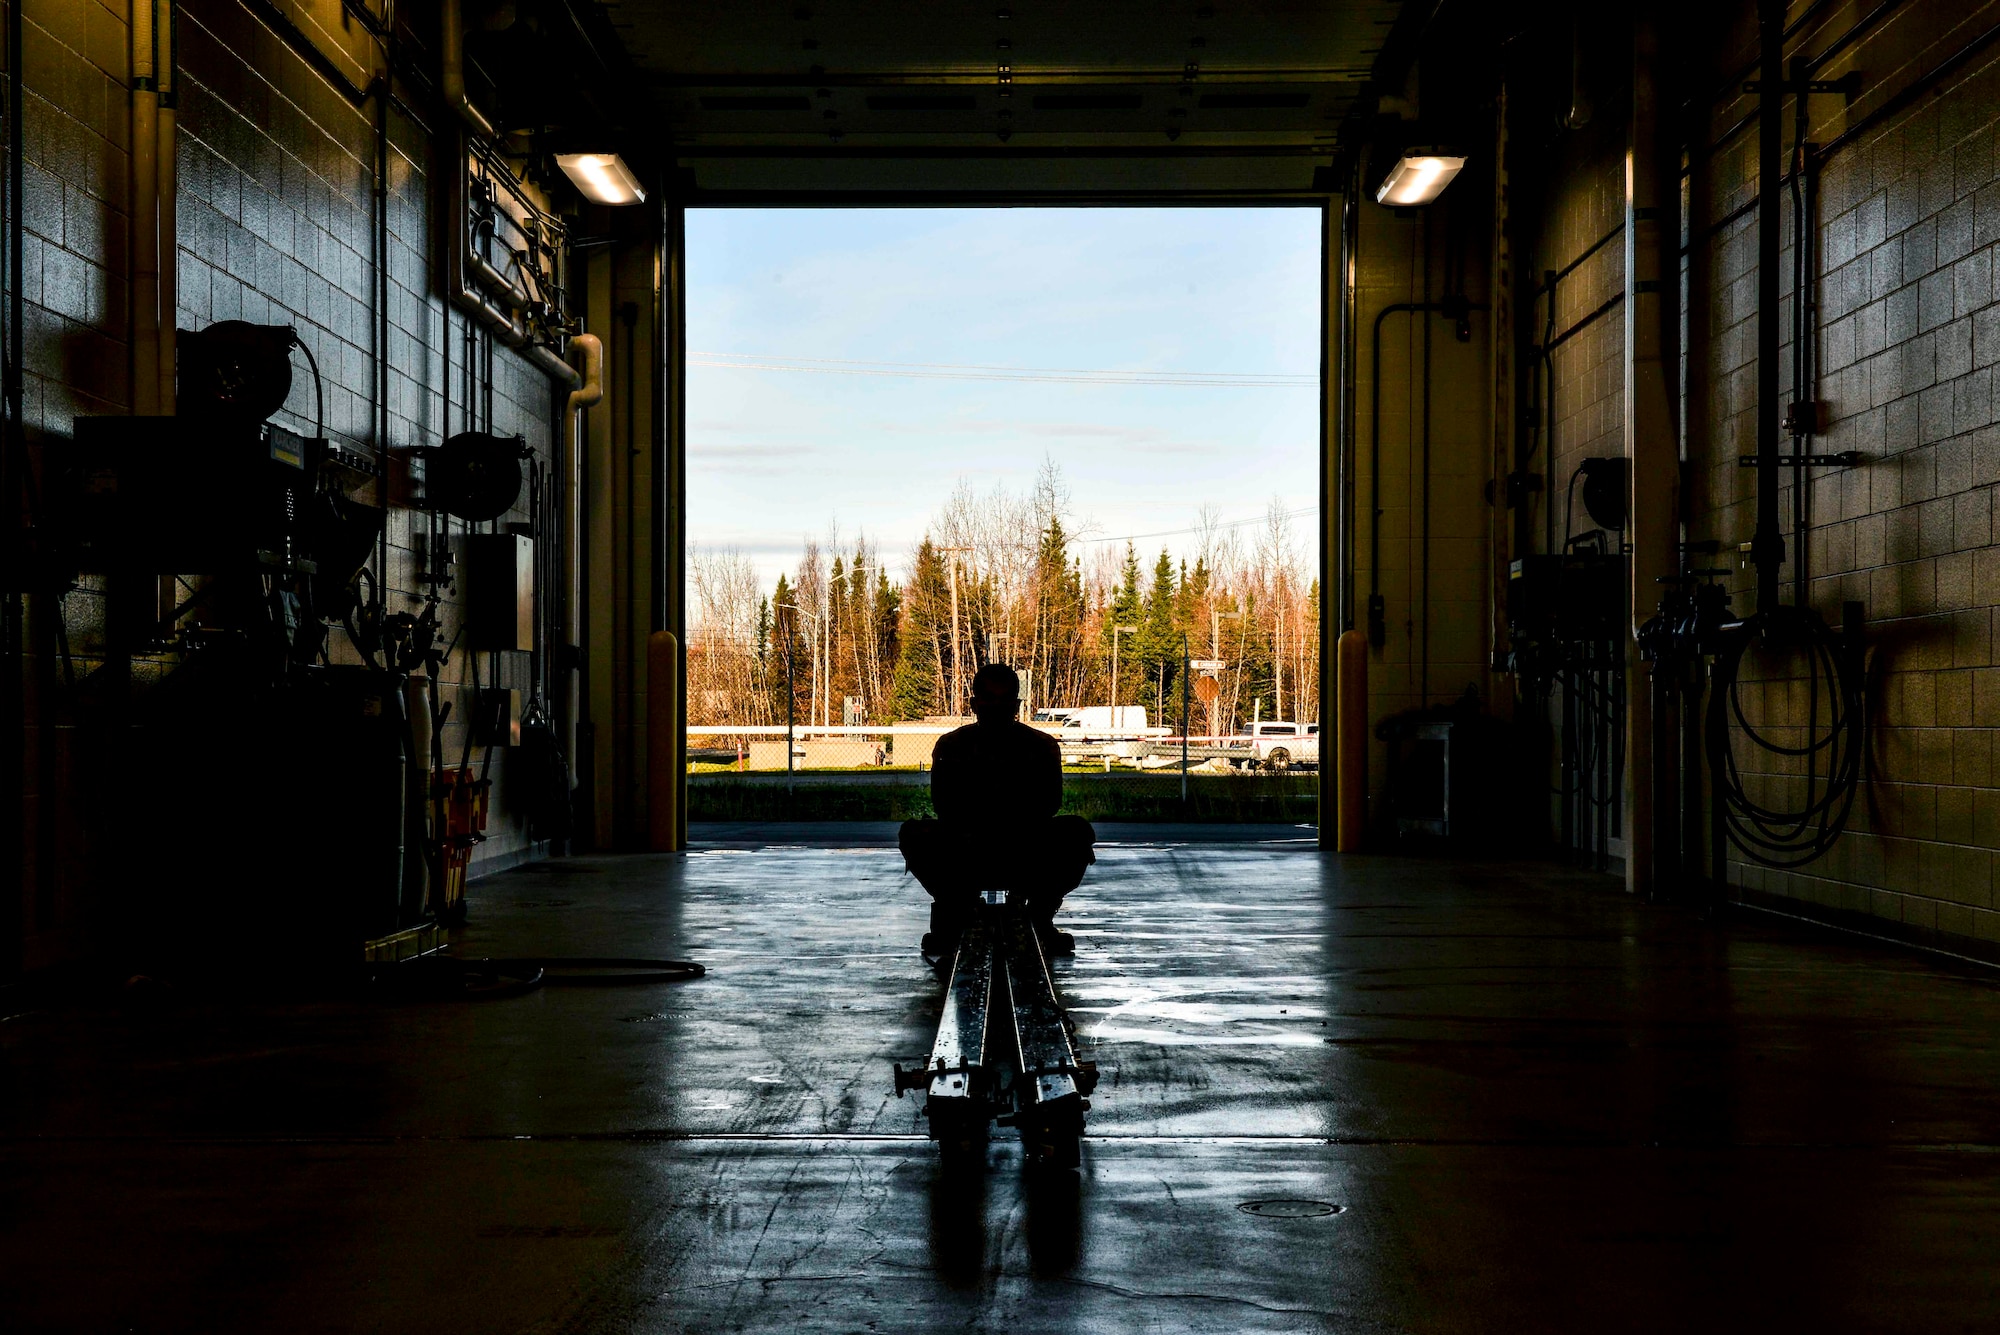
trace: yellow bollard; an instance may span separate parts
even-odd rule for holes
[[[1364,841],[1367,770],[1367,727],[1368,721],[1367,676],[1368,643],[1364,632],[1350,628],[1341,635],[1336,646],[1337,727],[1336,744],[1336,847],[1339,852],[1359,852]]]
[[[677,639],[671,632],[659,631],[649,636],[647,652],[647,703],[648,847],[655,852],[675,851],[681,846],[678,820],[682,779],[678,759],[679,731],[681,727],[679,691],[680,651]]]

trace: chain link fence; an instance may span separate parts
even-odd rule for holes
[[[929,770],[937,740],[958,725],[925,723],[878,726],[689,726],[687,760],[691,776],[802,774],[906,775],[914,781]],[[1254,723],[1250,734],[1182,737],[1162,729],[1093,732],[1055,727],[1044,729],[1060,742],[1065,771],[1139,775],[1163,773],[1243,776],[1316,770],[1318,763],[1318,733],[1313,725],[1269,725],[1286,731],[1263,731]]]

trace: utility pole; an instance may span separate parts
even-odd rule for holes
[[[794,764],[794,734],[795,692],[792,650],[793,635],[789,631],[785,634],[787,677],[787,791],[791,792]],[[809,729],[816,720],[814,715],[818,707],[820,654],[816,639],[812,650],[813,698],[809,706]],[[806,619],[810,634],[817,634],[815,614],[795,604],[779,604],[781,608]],[[831,682],[829,673],[828,690],[830,694]]]
[[[952,663],[950,712],[955,716],[960,714],[964,698],[962,664],[960,651],[959,626],[958,562],[954,559],[949,567],[951,611],[951,651]],[[937,549],[940,554],[970,554],[974,548],[970,545],[957,547],[941,547]]]

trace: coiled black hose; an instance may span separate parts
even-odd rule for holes
[[[1865,687],[1857,648],[1810,609],[1780,606],[1723,629],[1716,640],[1706,737],[1718,816],[1732,843],[1755,863],[1772,868],[1800,868],[1821,856],[1842,833],[1859,781],[1865,726]],[[1777,647],[1803,648],[1809,664],[1803,744],[1785,745],[1752,723],[1742,709],[1739,674],[1744,654],[1760,639]],[[1746,786],[1731,734],[1732,724],[1756,750],[1802,767],[1803,774],[1779,772],[1779,778],[1804,781],[1803,801],[1792,807],[1772,806],[1754,799]]]

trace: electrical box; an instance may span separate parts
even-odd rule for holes
[[[531,651],[534,647],[534,543],[530,537],[509,533],[477,533],[466,535],[464,578],[466,586],[468,647],[478,651]]]
[[[1509,634],[1514,640],[1553,643],[1585,641],[1623,641],[1625,620],[1626,562],[1622,555],[1575,551],[1562,555],[1529,555],[1511,562],[1507,596]]]

